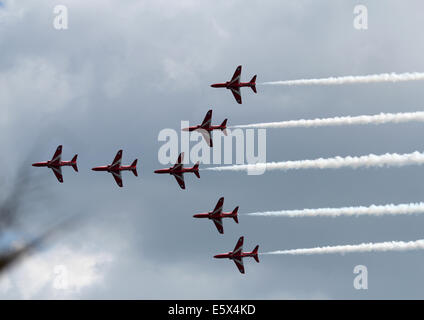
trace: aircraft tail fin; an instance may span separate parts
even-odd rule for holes
[[[256,79],[257,75],[254,75],[250,82],[252,84],[251,89],[255,92],[253,93],[257,93],[256,86]]]
[[[72,167],[77,173],[78,171],[77,162],[77,158],[78,154],[77,154],[72,158],[71,163],[72,163]]]
[[[221,130],[226,137],[227,135],[227,129],[226,131],[227,127],[227,120],[229,119],[225,119],[221,124],[221,128],[222,126]]]
[[[196,178],[200,178],[200,175],[198,170],[199,166],[200,161],[199,163],[199,161],[194,165],[193,170],[194,168],[194,174],[198,177]]]
[[[233,210],[232,215],[233,213],[233,218],[236,223],[238,223],[238,211],[239,207],[238,206]]]
[[[258,252],[259,245],[257,245],[252,252],[253,254],[253,258],[254,256],[255,261],[259,263]]]
[[[135,159],[131,165],[132,169],[131,170],[135,176],[138,176],[137,170],[136,165],[137,167],[137,159]]]

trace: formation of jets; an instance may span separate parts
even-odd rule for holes
[[[206,218],[213,221],[220,235],[224,233],[223,223],[222,219],[227,218],[231,218],[238,224],[238,206],[231,212],[223,212],[224,197],[220,197],[213,211],[205,213],[199,213],[192,216],[195,218]],[[123,187],[121,171],[130,171],[137,177],[137,158],[128,166],[121,165],[123,151],[119,150],[111,164],[92,168],[93,171],[102,171],[111,173],[119,187]],[[60,183],[63,183],[62,166],[70,166],[78,173],[77,160],[77,155],[74,156],[71,161],[61,161],[62,149],[62,145],[59,145],[51,160],[43,162],[32,163],[32,166],[39,167],[46,167],[51,169]],[[181,129],[188,132],[199,131],[202,135],[209,147],[213,147],[212,135],[210,134],[215,130],[220,130],[227,136],[227,118],[219,125],[212,125],[212,110],[208,110],[202,124]],[[185,189],[184,173],[193,173],[200,179],[199,168],[199,161],[192,168],[184,168],[184,152],[180,152],[177,161],[173,167],[156,170],[153,173],[160,174],[169,174],[175,177],[181,189]],[[250,82],[240,82],[240,78],[242,67],[238,66],[231,80],[224,83],[218,83],[210,85],[215,88],[227,88],[232,92],[237,102],[241,105],[242,101],[240,91],[240,87],[250,87],[256,94],[256,75],[252,78]],[[214,258],[227,258],[234,261],[238,269],[241,273],[245,273],[243,262],[243,257],[252,257],[259,263],[257,245],[252,252],[243,252],[242,250],[244,237],[242,236],[238,241],[233,251],[226,253],[215,255]],[[0,269],[10,261],[16,259],[3,259],[0,256]],[[18,251],[14,255],[20,256],[22,252]],[[22,253],[27,250],[25,248]]]
[[[71,161],[61,161],[62,145],[59,145],[56,150],[51,160],[43,162],[32,163],[32,166],[37,167],[46,167],[51,169],[60,183],[63,183],[63,178],[62,174],[61,167],[66,166],[72,166],[75,171],[78,172],[77,161],[77,155],[74,156]],[[116,155],[113,161],[110,165],[96,167],[92,168],[93,171],[104,171],[109,172],[114,176],[115,180],[119,187],[123,187],[122,179],[121,175],[121,171],[132,171],[135,176],[138,176],[137,169],[137,160],[136,158],[130,166],[121,166],[122,150],[119,150]]]

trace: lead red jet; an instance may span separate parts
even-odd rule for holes
[[[215,255],[214,258],[227,258],[234,261],[237,267],[242,274],[246,273],[245,272],[243,262],[243,258],[246,257],[253,257],[259,264],[258,251],[259,245],[256,246],[252,252],[243,252],[243,244],[244,236],[240,237],[233,251],[227,253]]]
[[[215,208],[212,212],[195,214],[193,217],[196,218],[206,218],[211,219],[214,223],[219,232],[219,233],[224,234],[222,218],[233,218],[236,223],[238,223],[238,218],[237,213],[239,208],[238,206],[231,212],[226,213],[222,211],[224,201],[224,197],[221,197],[218,201]]]
[[[61,161],[62,147],[62,145],[59,145],[56,150],[51,160],[44,162],[33,163],[32,166],[37,167],[47,167],[51,169],[60,183],[63,183],[63,179],[61,167],[66,166],[72,166],[75,171],[78,172],[77,161],[77,154],[73,157],[71,161]]]
[[[154,173],[161,174],[169,174],[173,175],[176,179],[179,185],[182,189],[185,189],[185,185],[184,178],[183,174],[186,173],[192,172],[198,177],[196,178],[200,178],[200,175],[198,170],[199,166],[199,162],[198,162],[191,168],[184,168],[183,166],[184,152],[181,152],[175,165],[172,167],[165,169],[163,169],[155,170]]]
[[[225,134],[223,135],[227,135],[226,126],[227,122],[226,118],[221,124],[221,125],[212,126],[211,124],[212,116],[212,110],[209,110],[206,115],[201,125],[194,126],[181,129],[184,131],[189,131],[189,132],[198,130],[203,136],[205,140],[210,147],[213,147],[212,137],[211,136],[211,132],[214,130],[220,130]]]
[[[254,75],[250,82],[240,82],[240,78],[242,69],[242,65],[238,66],[231,80],[224,83],[220,83],[212,84],[211,87],[216,88],[223,88],[230,89],[236,101],[240,104],[242,104],[242,100],[240,90],[241,87],[249,87],[256,93],[257,93],[256,88],[256,79],[257,75]]]
[[[119,187],[123,187],[121,172],[124,171],[132,171],[135,176],[138,176],[136,167],[137,163],[137,159],[135,159],[131,165],[127,166],[121,166],[122,152],[122,150],[119,150],[116,155],[113,161],[110,165],[95,167],[91,169],[94,171],[106,171],[110,173],[111,173]]]

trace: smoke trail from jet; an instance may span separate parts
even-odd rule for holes
[[[394,251],[402,251],[419,250],[424,249],[424,240],[419,240],[406,242],[402,241],[392,241],[376,243],[364,243],[356,245],[346,245],[330,246],[310,248],[283,250],[274,251],[262,253],[262,254],[277,255],[303,255],[326,254],[331,254],[338,253],[342,254],[349,253],[381,252]]]
[[[284,85],[288,86],[309,85],[336,85],[358,83],[368,83],[391,82],[400,82],[409,81],[424,80],[424,73],[416,72],[411,73],[403,73],[399,74],[395,73],[389,73],[369,75],[359,76],[349,76],[335,77],[312,79],[305,79],[293,80],[279,81],[265,82],[260,84],[267,85]]]
[[[311,160],[305,160],[263,163],[214,167],[207,168],[204,170],[221,171],[246,171],[249,173],[256,172],[263,172],[266,170],[281,170],[318,169],[334,169],[348,167],[352,168],[367,167],[387,167],[392,166],[399,167],[409,165],[419,165],[424,164],[424,154],[417,151],[407,154],[388,153],[381,155],[377,155],[371,154],[363,156],[354,156],[327,158],[322,158]]]
[[[287,217],[293,218],[302,217],[328,217],[351,216],[361,216],[370,215],[374,216],[391,215],[401,215],[420,214],[424,213],[424,202],[418,203],[400,204],[396,205],[392,204],[382,205],[361,206],[353,207],[329,208],[308,209],[296,210],[267,211],[263,212],[247,213],[245,215],[254,216],[264,216]]]
[[[307,127],[339,126],[346,125],[383,124],[390,123],[420,122],[424,122],[424,112],[410,112],[408,113],[382,113],[375,115],[346,116],[342,117],[324,118],[311,119],[307,120],[305,119],[265,123],[260,123],[243,125],[233,126],[230,128],[284,128]]]

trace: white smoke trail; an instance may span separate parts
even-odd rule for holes
[[[233,126],[230,128],[283,128],[306,127],[338,126],[345,125],[379,124],[392,123],[400,123],[416,121],[417,122],[424,122],[424,112],[411,112],[407,113],[381,113],[377,115],[346,116],[343,117],[321,118],[305,120],[305,119],[276,122],[261,123]]]
[[[364,167],[374,167],[395,166],[399,167],[409,165],[414,165],[424,164],[424,154],[417,151],[409,154],[391,154],[387,153],[382,155],[376,155],[372,154],[358,157],[354,156],[327,158],[322,158],[311,160],[288,161],[282,162],[273,162],[252,164],[215,167],[206,168],[205,170],[220,171],[247,171],[251,173],[256,171],[263,172],[266,170],[289,170],[308,169],[312,168],[319,169],[333,169],[347,167],[353,168]]]
[[[392,204],[382,205],[372,205],[367,207],[363,206],[353,207],[329,208],[308,209],[298,210],[267,211],[263,212],[248,213],[245,215],[256,216],[268,216],[291,217],[328,217],[351,216],[356,216],[371,215],[375,216],[388,215],[406,215],[411,214],[424,213],[424,202],[419,203],[401,204],[396,205]]]
[[[398,82],[409,81],[424,80],[424,73],[414,72],[412,73],[403,73],[399,74],[393,73],[376,74],[372,75],[356,76],[350,76],[334,77],[314,79],[305,79],[293,80],[279,81],[265,82],[260,84],[267,85],[284,85],[288,86],[305,85],[337,85],[355,83],[366,83],[389,82]]]
[[[394,251],[404,251],[417,250],[424,249],[424,240],[417,240],[408,242],[400,241],[392,241],[377,243],[364,243],[356,245],[347,245],[331,246],[299,249],[283,250],[274,251],[263,253],[262,254],[271,254],[278,255],[276,254],[287,255],[302,255],[325,254],[329,254],[338,253],[342,254],[349,253],[377,252]]]

